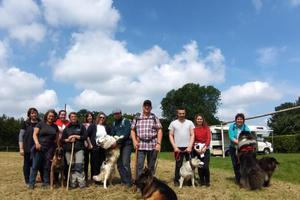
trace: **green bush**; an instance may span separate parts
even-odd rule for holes
[[[295,134],[297,135],[288,135],[274,136],[273,139],[273,143],[274,151],[280,153],[291,153],[300,152],[300,134]],[[272,142],[272,137],[268,137],[267,140],[271,142]]]

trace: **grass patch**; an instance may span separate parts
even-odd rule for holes
[[[275,157],[278,161],[280,164],[273,175],[273,178],[276,179],[287,182],[298,184],[300,184],[300,178],[299,174],[300,164],[300,154],[298,153],[273,153],[275,154],[270,154],[271,157]],[[227,157],[223,159],[222,157],[217,157],[211,156],[210,165],[211,168],[220,169],[234,172],[233,171],[230,157]],[[167,152],[163,152],[161,153],[160,154],[160,158],[166,160],[170,160],[174,161],[174,157],[173,153]],[[264,157],[264,155],[258,155],[258,158]]]

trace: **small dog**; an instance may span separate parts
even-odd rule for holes
[[[142,173],[136,181],[135,183],[140,190],[141,190],[142,196],[145,200],[177,200],[177,196],[175,192],[165,183],[154,177],[150,170],[146,168],[145,167]]]
[[[259,158],[258,162],[261,169],[264,170],[265,174],[264,184],[263,185],[264,187],[268,187],[270,186],[270,182],[272,175],[276,168],[279,163],[275,158],[271,157],[264,157],[260,159]]]
[[[54,154],[52,161],[50,175],[50,186],[52,190],[53,188],[53,184],[55,176],[55,174],[59,173],[58,174],[58,178],[60,174],[61,186],[63,189],[64,173],[64,151],[62,147],[57,147]]]
[[[201,160],[196,157],[195,157],[187,161],[181,166],[180,171],[180,178],[179,180],[180,186],[181,189],[184,181],[185,180],[190,180],[191,178],[192,186],[195,187],[194,181],[195,173],[195,169],[199,167],[202,167],[204,164]]]
[[[112,179],[115,172],[115,166],[119,157],[120,153],[120,149],[119,146],[114,147],[116,148],[111,148],[117,141],[123,138],[123,136],[115,136],[105,135],[105,136],[98,139],[97,142],[98,145],[107,150],[106,153],[106,159],[102,164],[101,168],[100,169],[100,174],[93,176],[93,180],[97,181],[98,182],[103,182],[104,188],[107,189],[107,180],[112,186]]]

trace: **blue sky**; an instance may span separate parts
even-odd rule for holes
[[[147,98],[153,99],[155,113],[160,113],[160,101],[169,90],[179,88],[185,83],[192,82],[202,85],[213,85],[221,91],[222,104],[219,109],[218,115],[221,120],[231,120],[237,112],[244,112],[248,116],[273,111],[275,106],[287,101],[294,102],[300,94],[299,84],[300,62],[300,0],[275,1],[268,0],[228,1],[202,1],[192,0],[188,1],[166,0],[141,1],[137,0],[120,1],[102,0],[21,0],[0,0],[0,112],[12,116],[23,116],[28,107],[33,106],[42,111],[52,108],[61,109],[66,102],[69,111],[84,108],[91,110],[102,110],[108,113],[115,107],[121,107],[124,112],[133,113],[140,111],[142,101]],[[260,119],[253,122],[263,124],[266,119]]]

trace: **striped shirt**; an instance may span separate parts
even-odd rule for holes
[[[148,117],[142,114],[134,119],[131,126],[131,129],[136,129],[137,139],[138,137],[139,143],[139,150],[154,150],[157,143],[157,136],[158,130],[162,128],[162,126],[159,120],[155,115],[151,113]]]

